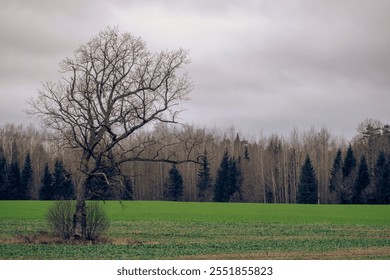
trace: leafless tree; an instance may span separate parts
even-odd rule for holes
[[[184,139],[179,139],[175,142],[151,138],[145,133],[157,123],[176,123],[178,113],[181,111],[180,102],[187,99],[193,83],[182,69],[184,65],[189,63],[188,51],[182,49],[157,53],[153,53],[148,50],[144,41],[128,33],[120,34],[117,29],[107,28],[94,37],[86,44],[79,47],[72,58],[66,58],[59,64],[63,79],[57,82],[45,82],[37,98],[30,100],[31,109],[30,113],[39,117],[45,127],[52,131],[58,144],[65,148],[78,149],[80,157],[75,177],[77,186],[77,204],[74,218],[73,233],[75,238],[85,238],[85,230],[86,210],[85,206],[86,182],[91,177],[99,177],[108,180],[103,171],[107,164],[114,165],[119,168],[121,164],[131,161],[149,161],[182,162],[191,160],[189,155],[180,160],[168,149]],[[124,141],[129,138],[137,139],[139,141]],[[151,156],[150,149],[155,152]],[[130,142],[135,144],[129,147]]]

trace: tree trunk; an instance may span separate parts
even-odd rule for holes
[[[73,238],[76,240],[80,239],[85,240],[86,238],[86,220],[87,212],[85,200],[86,198],[86,186],[88,178],[88,168],[89,156],[85,154],[81,157],[79,177],[78,180],[78,189],[76,193],[76,208],[75,213],[73,217]]]
[[[86,211],[86,207],[85,200],[81,199],[83,200],[77,200],[76,209],[76,211],[73,217],[73,238],[77,240],[86,238],[86,215],[87,215]]]

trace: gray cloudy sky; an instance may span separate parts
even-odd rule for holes
[[[26,107],[26,99],[36,96],[42,81],[59,80],[58,65],[61,59],[72,55],[75,49],[108,25],[118,26],[121,32],[129,32],[142,37],[152,50],[176,49],[180,47],[190,50],[191,63],[187,69],[195,85],[190,101],[185,106],[188,110],[181,115],[182,121],[209,127],[228,127],[232,125],[245,134],[252,136],[275,133],[287,135],[295,126],[302,131],[314,126],[319,129],[326,126],[335,135],[349,137],[355,134],[356,125],[366,117],[388,122],[390,117],[390,1],[386,0],[228,0],[200,1],[178,0],[156,1],[132,1],[118,0],[114,1],[78,0],[57,1],[49,0],[0,0],[0,125],[9,122],[19,123],[28,121],[23,111]]]

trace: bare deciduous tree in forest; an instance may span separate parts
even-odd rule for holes
[[[57,82],[45,82],[37,98],[30,100],[31,109],[30,113],[37,116],[56,138],[57,143],[65,148],[77,149],[81,153],[76,174],[73,174],[77,188],[77,204],[74,219],[73,232],[74,238],[86,238],[86,209],[85,205],[86,183],[88,178],[95,177],[105,180],[109,180],[103,171],[109,163],[119,169],[121,164],[131,161],[161,161],[173,163],[190,161],[190,154],[181,159],[169,149],[166,153],[166,148],[172,147],[176,142],[158,141],[137,132],[150,129],[155,123],[176,123],[177,116],[180,111],[179,103],[187,98],[192,86],[190,79],[180,68],[189,63],[188,52],[182,49],[157,53],[153,53],[148,50],[144,41],[128,33],[119,34],[117,29],[107,28],[94,37],[86,44],[79,47],[72,58],[65,58],[59,66],[64,78]],[[130,147],[125,140],[130,137],[140,140]],[[154,153],[148,152],[151,147]],[[116,183],[123,182],[118,179]]]

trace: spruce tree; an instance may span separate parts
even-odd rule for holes
[[[381,204],[389,204],[390,202],[390,163],[386,161],[386,157],[384,152],[382,151],[379,155],[376,162],[374,170],[374,176],[375,174],[374,182],[376,193],[376,203]]]
[[[238,161],[229,157],[227,150],[226,149],[220,164],[220,166],[217,172],[217,176],[214,188],[214,202],[227,202],[231,200],[234,201],[241,201],[242,199],[241,191],[242,177],[240,169],[238,165]]]
[[[382,198],[381,203],[384,204],[390,204],[390,161],[388,160],[385,167],[385,173],[386,183],[383,187],[383,188],[381,192]]]
[[[173,201],[178,201],[182,200],[183,192],[183,180],[181,175],[175,164],[174,164],[171,169],[170,168],[166,194],[166,199]]]
[[[342,171],[342,154],[341,149],[338,149],[331,171],[329,183],[329,187],[330,194],[329,203],[339,203],[340,201],[339,197],[341,188],[342,186],[342,180],[343,176]]]
[[[214,196],[213,200],[216,202],[228,202],[230,197],[228,192],[229,184],[229,177],[230,161],[229,156],[227,151],[226,149],[222,159],[218,170],[215,184],[214,189]]]
[[[7,184],[7,165],[3,150],[1,146],[0,147],[0,200],[7,199],[9,199],[8,198],[7,189],[8,191]]]
[[[49,165],[47,164],[46,163],[44,170],[43,176],[41,181],[40,196],[39,196],[41,200],[54,200],[55,198],[55,192],[53,186],[53,177],[49,169]]]
[[[354,155],[353,150],[351,145],[349,145],[345,158],[344,158],[342,170],[343,174],[343,182],[342,187],[340,193],[340,203],[350,203],[352,199],[352,194],[354,186],[356,170],[355,169],[357,164],[356,163],[356,159]]]
[[[318,184],[316,178],[316,174],[309,156],[307,154],[304,165],[302,166],[299,185],[298,186],[298,192],[297,203],[308,204],[318,204]]]
[[[54,168],[53,179],[53,183],[54,199],[59,200],[70,200],[75,198],[75,192],[73,184],[71,178],[70,174],[66,171],[63,163],[61,160],[57,159],[55,162]]]
[[[353,150],[351,145],[349,145],[344,161],[343,167],[342,169],[343,173],[343,177],[348,177],[353,171],[356,166],[356,159],[354,155]]]
[[[211,176],[209,163],[208,161],[207,152],[205,151],[203,156],[201,158],[201,166],[198,172],[197,181],[197,187],[198,193],[197,198],[198,196],[198,201],[204,201],[206,200],[208,195],[208,191],[212,186],[212,180]]]
[[[229,164],[228,182],[227,191],[229,197],[229,201],[241,201],[242,199],[241,189],[242,179],[241,171],[239,165],[239,161],[238,161],[234,159],[230,159]]]
[[[353,192],[352,197],[352,203],[357,204],[361,204],[365,202],[364,200],[363,193],[365,189],[369,186],[370,182],[370,176],[368,168],[367,163],[366,157],[363,155],[360,160],[360,161],[357,174]]]
[[[24,164],[22,172],[21,183],[20,199],[29,199],[30,197],[30,191],[32,187],[33,181],[33,172],[31,158],[29,153],[27,153]]]
[[[22,187],[21,182],[21,173],[18,161],[16,161],[11,163],[8,181],[8,187],[9,199],[13,200],[24,199],[21,195],[21,191]]]

